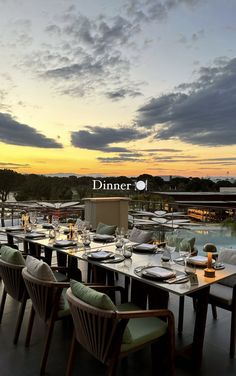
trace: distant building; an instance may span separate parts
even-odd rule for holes
[[[235,193],[236,195],[236,187],[220,187],[220,192],[223,193]]]
[[[191,218],[202,221],[219,221],[231,217],[236,218],[236,188],[234,188],[233,192],[229,191],[227,186],[226,191],[220,192],[179,192],[175,191],[163,192],[154,192],[163,199],[163,208],[167,210],[173,208],[176,210],[184,210]],[[230,186],[229,189],[233,189]]]

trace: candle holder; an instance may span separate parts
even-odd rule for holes
[[[208,268],[204,269],[204,275],[209,278],[214,278],[215,276],[215,271],[212,267],[212,253],[216,253],[217,251],[217,249],[215,245],[211,243],[204,244],[203,251],[207,253],[208,260],[207,261],[207,267]]]

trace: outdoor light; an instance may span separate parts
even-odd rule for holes
[[[207,262],[207,267],[208,268],[204,269],[204,275],[207,277],[214,278],[215,276],[215,271],[212,267],[212,253],[218,252],[217,251],[217,249],[215,245],[211,243],[208,243],[204,245],[203,250],[205,252],[207,252],[208,259]]]

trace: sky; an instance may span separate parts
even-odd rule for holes
[[[52,174],[61,173],[112,176],[118,175],[135,176],[142,174],[210,177],[215,176],[231,177],[236,175],[236,1],[231,0],[41,0],[0,0],[0,168],[12,169],[21,173]]]

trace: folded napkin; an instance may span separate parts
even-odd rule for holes
[[[141,243],[143,244],[135,245],[133,248],[134,251],[141,251],[152,252],[156,250],[157,248],[158,247],[154,244]]]
[[[45,234],[44,233],[34,232],[30,232],[32,233],[27,233],[25,237],[25,238],[34,239],[45,237]]]
[[[171,270],[170,270],[160,267],[149,267],[151,268],[146,268],[146,269],[142,271],[142,276],[150,277],[160,279],[167,279],[174,276],[176,274]]]
[[[57,241],[56,241],[54,245],[57,247],[65,247],[77,245],[75,244],[77,243],[70,240],[59,240]]]
[[[100,260],[104,260],[109,258],[113,258],[115,257],[113,253],[105,251],[98,251],[96,252],[92,252],[88,254],[88,257],[94,259]]]
[[[114,240],[114,236],[105,234],[95,234],[94,236],[94,240],[104,240],[102,241],[106,240],[110,240],[110,241]]]
[[[48,223],[45,224],[44,225],[43,223],[42,228],[47,229],[53,229],[54,228],[52,224]]]
[[[195,256],[187,258],[187,262],[197,265],[205,265],[207,264],[208,258],[204,256],[198,255],[199,256]]]
[[[10,232],[10,231],[14,232],[15,231],[24,231],[24,228],[21,226],[13,226],[9,227],[6,227],[5,230]]]

